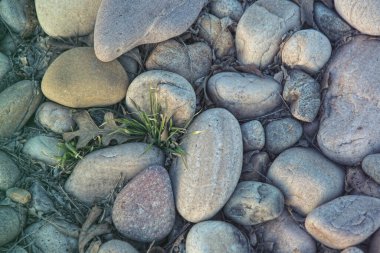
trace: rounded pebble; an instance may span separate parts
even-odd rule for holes
[[[56,133],[60,134],[66,132],[73,131],[76,125],[72,117],[72,111],[68,108],[52,102],[45,102],[40,105],[36,113],[35,119],[36,123],[49,130]]]
[[[31,198],[31,193],[26,190],[20,188],[14,187],[15,188],[11,188],[6,191],[6,196],[9,198],[13,201],[22,204],[26,204],[30,202]]]
[[[2,246],[10,242],[16,238],[21,231],[23,224],[22,218],[21,217],[16,211],[16,210],[10,207],[4,206],[0,206],[0,246]]]
[[[362,162],[362,167],[363,171],[379,184],[380,184],[380,154],[373,154],[365,157]]]
[[[17,181],[20,178],[21,174],[19,168],[7,154],[1,151],[0,152],[0,190],[5,191],[13,186]]]
[[[114,240],[107,241],[107,242],[102,244],[97,253],[139,253],[133,246],[128,243],[124,241],[113,239]]]
[[[265,143],[265,133],[264,129],[262,125],[259,121],[255,120],[244,123],[244,124],[241,125],[241,128],[243,140],[244,151],[260,150],[264,147]]]
[[[59,164],[60,159],[63,155],[65,151],[62,146],[62,141],[54,137],[42,136],[43,135],[38,135],[29,139],[25,144],[22,150],[25,154],[29,155],[31,158],[45,163],[53,166]]]
[[[240,2],[236,0],[212,0],[214,1],[210,1],[210,8],[211,13],[219,18],[229,17],[234,20],[237,21],[240,19],[244,12],[242,6]]]

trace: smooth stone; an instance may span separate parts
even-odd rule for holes
[[[295,33],[286,41],[282,49],[282,61],[291,68],[298,68],[303,70],[311,74],[317,73],[327,63],[331,56],[332,48],[329,39],[325,35],[318,31],[313,29],[305,29],[307,30],[302,30]]]
[[[11,69],[11,63],[8,57],[4,54],[0,52],[0,81]]]
[[[0,190],[5,191],[13,186],[17,182],[21,175],[21,173],[18,167],[10,157],[5,153],[1,151],[0,152]]]
[[[65,151],[62,145],[62,141],[54,137],[50,137],[41,135],[37,135],[27,140],[22,150],[23,153],[29,155],[33,159],[40,161],[52,166],[59,164],[59,159],[63,156]]]
[[[281,96],[280,96],[282,89],[281,85],[269,77],[261,78],[255,75],[242,73],[230,72],[223,72],[212,76],[208,82],[207,89],[207,93],[212,101],[219,107],[223,107],[232,113],[238,120],[250,119],[264,115],[272,111],[282,103]]]
[[[356,36],[347,44],[341,47],[336,51],[325,72],[322,86],[328,89],[324,97],[319,130],[317,138],[320,150],[328,157],[332,160],[345,165],[356,165],[360,164],[364,157],[373,153],[380,152],[380,129],[378,126],[380,123],[380,94],[380,76],[377,72],[380,67],[380,42],[369,37],[365,36]]]
[[[243,154],[243,148],[241,132],[238,121],[227,110],[220,108],[206,110],[197,116],[187,129],[188,134],[198,130],[201,133],[194,135],[190,135],[183,140],[182,146],[187,154],[184,159],[176,158],[173,163],[170,172],[176,205],[178,211],[182,217],[188,221],[195,223],[209,219],[221,210],[232,194],[238,182],[241,173]]]
[[[244,11],[240,2],[236,0],[214,0],[210,1],[210,8],[211,14],[212,14],[219,18],[229,17],[234,20],[237,21],[240,19],[243,14]]]
[[[243,166],[241,175],[240,180],[247,181],[253,180],[254,181],[259,181],[264,182],[265,180],[265,176],[267,173],[268,167],[269,161],[270,163],[269,155],[265,152],[252,151],[250,152],[244,153],[243,158]]]
[[[244,152],[249,151],[257,150],[261,150],[264,147],[265,143],[265,132],[263,127],[260,121],[254,120],[245,123],[241,125],[241,129],[243,140],[243,146]]]
[[[102,62],[97,59],[92,48],[88,47],[81,47],[68,50],[61,54],[48,68],[43,78],[41,86],[42,91],[47,98],[59,104],[70,107],[77,108],[84,108],[91,107],[112,105],[117,103],[123,99],[126,93],[128,84],[128,77],[122,66],[118,61],[114,61],[107,63]]]
[[[0,41],[0,51],[9,57],[11,57],[16,51],[19,44],[23,42],[22,41],[20,37],[16,35],[12,35],[9,33],[7,33],[4,38]]]
[[[362,167],[363,171],[379,184],[380,184],[380,154],[373,154],[365,157],[362,162]]]
[[[134,105],[137,105],[141,110],[151,114],[151,108],[150,97],[151,93],[157,97],[157,101],[161,108],[161,112],[168,117],[172,117],[174,126],[184,127],[193,117],[195,113],[196,99],[195,92],[191,85],[186,79],[179,75],[171,72],[159,70],[150,70],[152,71],[147,71],[135,78],[128,88],[126,96],[126,102],[127,110],[132,113],[137,111]]]
[[[133,49],[117,58],[117,59],[127,73],[130,80],[132,81],[139,73],[139,68],[142,67],[140,64],[142,65],[140,52],[138,48]]]
[[[267,66],[271,63],[278,52],[284,35],[291,30],[295,30],[301,27],[300,8],[293,2],[286,0],[258,0],[245,11],[238,24],[236,32],[236,41],[237,57],[240,62],[246,64],[255,64],[258,68],[263,68]]]
[[[377,232],[375,232],[371,239],[369,247],[369,252],[367,253],[379,253],[380,245],[380,229],[378,229]]]
[[[139,253],[134,247],[127,242],[119,240],[113,239],[114,240],[107,241],[107,242],[102,244],[97,253]]]
[[[76,125],[75,121],[73,120],[72,113],[71,109],[60,105],[53,102],[43,102],[39,107],[36,113],[35,122],[41,126],[53,132],[60,134],[66,132],[73,131]]]
[[[285,209],[279,218],[264,223],[256,229],[256,233],[258,236],[259,245],[262,245],[263,249],[263,252],[280,253],[296,252],[299,253],[317,253],[316,243],[311,236],[300,227],[298,223],[293,220],[293,219]]]
[[[28,244],[28,248],[30,252],[49,253],[60,253],[77,252],[78,248],[78,239],[67,235],[62,231],[77,231],[80,229],[78,227],[72,224],[63,221],[53,220],[53,225],[45,221],[40,221],[32,224],[25,229],[25,237]],[[56,225],[59,229],[55,227]]]
[[[21,231],[23,226],[24,220],[23,222],[22,218],[19,213],[16,212],[16,210],[10,207],[4,206],[0,206],[0,246],[2,246],[10,242],[16,238]]]
[[[273,162],[269,169],[267,176],[271,183],[282,191],[285,197],[285,203],[293,208],[302,215],[306,215],[320,205],[341,195],[344,191],[345,175],[344,171],[339,167],[314,150],[309,148],[305,148],[295,147],[287,150],[281,153]]]
[[[26,204],[30,202],[31,198],[31,193],[26,190],[20,188],[15,187],[8,189],[6,192],[6,196],[9,198],[13,201],[22,204]]]
[[[170,178],[165,168],[159,166],[155,166],[144,170],[135,176],[118,194],[115,200],[112,211],[112,219],[116,228],[120,233],[129,238],[135,240],[145,242],[159,241],[168,235],[174,226],[175,216],[175,209],[173,193]]]
[[[319,2],[314,2],[314,19],[319,29],[333,42],[337,41],[350,32],[352,29],[345,21],[341,19],[337,13],[323,4]]]
[[[58,1],[54,0],[35,0],[36,11],[39,22],[42,28],[49,36],[56,37],[71,37],[89,35],[94,29],[97,13],[101,2],[101,0],[62,0]]]
[[[341,250],[341,253],[364,253],[364,251],[359,248],[355,247],[350,247],[346,249],[345,248],[342,252]]]
[[[40,183],[36,182],[34,182],[29,189],[30,193],[31,193],[32,197],[30,205],[36,212],[47,213],[51,212],[55,210],[53,201],[51,200],[46,191],[41,185]]]
[[[259,224],[276,218],[280,216],[284,208],[284,196],[277,188],[271,185],[259,182],[251,181],[245,181],[238,184],[234,192],[229,200],[226,204],[223,210],[225,215],[236,223],[247,226]]]
[[[229,18],[220,19],[213,15],[205,13],[198,19],[197,23],[199,27],[199,36],[201,37],[211,45],[214,50],[216,57],[221,58],[225,56],[232,55],[234,54],[234,40],[232,35],[228,28],[228,27],[232,22]]]
[[[95,27],[94,39],[95,52],[99,60],[107,62],[111,61],[133,48],[141,45],[161,42],[177,36],[185,32],[194,22],[207,1],[205,0],[182,1],[174,0],[153,0],[149,1],[129,0],[103,0],[98,11]]]
[[[175,73],[187,79],[191,84],[198,79],[207,75],[211,67],[212,59],[212,50],[205,42],[197,42],[189,45],[185,45],[173,40],[169,40],[158,44],[149,56],[145,63],[147,70],[163,70]]]
[[[301,137],[303,132],[302,125],[298,121],[291,118],[284,118],[279,120],[271,121],[265,128],[265,138],[266,142],[265,146],[268,151],[274,154],[278,154],[297,143]]]
[[[340,16],[352,26],[356,29],[362,33],[375,36],[380,36],[380,19],[376,18],[380,15],[380,2],[376,0],[363,0],[359,1],[339,0],[334,0],[335,9]]]
[[[97,200],[105,198],[116,187],[118,183],[132,178],[141,171],[150,166],[157,165],[163,166],[165,161],[164,153],[158,148],[144,143],[128,143],[125,144],[109,147],[92,152],[79,161],[65,184],[64,189],[84,203],[89,204]]]
[[[23,80],[14,84],[6,89],[0,93],[0,138],[5,138],[10,137],[16,132],[20,130],[26,123],[33,114],[37,108],[42,98],[42,94],[38,86],[35,82],[27,80]]]
[[[221,221],[204,221],[193,226],[187,235],[186,240],[186,253],[211,253],[215,252],[232,253],[246,253],[250,252],[248,243],[246,237],[234,226],[228,223]]]
[[[352,195],[347,195],[335,199],[323,205],[318,207],[308,214],[305,221],[305,226],[309,234],[311,234],[314,238],[330,248],[339,249],[344,249],[348,247],[356,245],[364,241],[380,227],[380,199],[366,196]]]

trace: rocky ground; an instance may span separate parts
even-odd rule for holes
[[[146,1],[124,0],[0,0],[0,252],[20,253],[82,252],[91,253],[134,253],[138,252],[205,253],[217,252],[240,253],[269,252],[380,253],[380,78],[378,74],[380,67],[380,1],[376,0],[210,0],[154,0]]]

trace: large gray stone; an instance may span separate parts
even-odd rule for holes
[[[24,221],[21,215],[14,209],[10,207],[4,206],[0,206],[0,246],[2,246],[12,241],[12,240],[16,238],[21,231],[24,224]]]
[[[103,0],[98,11],[95,28],[94,39],[95,52],[98,58],[103,61],[111,61],[115,59],[119,56],[135,47],[144,44],[161,42],[182,34],[191,26],[198,16],[203,6],[208,2],[205,0],[194,0],[190,1],[178,0],[153,0],[149,1],[131,0]]]
[[[158,165],[163,165],[165,158],[161,150],[154,146],[149,149],[149,145],[144,143],[128,143],[98,150],[89,154],[79,161],[72,173],[66,182],[64,187],[66,191],[85,203],[90,204],[94,201],[104,198],[116,187],[118,183],[132,178],[138,173],[149,166]]]
[[[380,184],[380,154],[372,154],[365,157],[362,162],[362,167],[363,171],[379,184]]]
[[[9,156],[5,153],[1,151],[0,152],[0,190],[5,191],[10,188],[16,183],[19,178],[21,174],[19,169],[17,166]]]
[[[255,75],[242,73],[230,72],[222,72],[211,77],[208,82],[207,88],[207,92],[211,100],[219,107],[227,108],[238,120],[249,119],[263,115],[271,111],[281,104],[281,85],[271,78],[269,77],[261,78]]]
[[[27,140],[24,146],[22,151],[33,159],[40,161],[53,166],[59,164],[59,160],[63,155],[65,151],[62,145],[62,141],[54,137],[45,136],[41,135],[37,135]]]
[[[348,195],[333,200],[315,209],[306,217],[305,224],[307,231],[316,239],[327,246],[336,249],[342,249],[356,245],[367,239],[372,234],[380,227],[380,199],[366,196]]]
[[[218,108],[207,110],[196,117],[187,130],[189,134],[195,131],[201,131],[198,135],[191,134],[183,140],[182,146],[187,154],[184,159],[178,158],[174,161],[170,172],[172,181],[176,205],[178,211],[182,217],[191,222],[198,222],[209,219],[221,210],[233,192],[238,182],[242,168],[243,148],[241,132],[238,121],[225,109]]]
[[[306,148],[300,148],[298,147],[289,149],[281,153],[273,162],[267,174],[268,178],[272,184],[280,189],[285,197],[285,203],[293,208],[302,215],[306,215],[318,206],[341,195],[344,191],[345,175],[344,171],[336,165],[328,160],[320,154],[312,149]]]
[[[360,163],[364,157],[371,153],[380,152],[380,116],[380,76],[377,72],[380,67],[380,41],[376,39],[365,36],[356,36],[352,41],[338,49],[325,72],[324,79],[324,86],[329,88],[324,98],[321,120],[317,138],[320,149],[326,156],[335,161],[345,165],[356,165]]]

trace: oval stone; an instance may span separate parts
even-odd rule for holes
[[[43,78],[41,86],[42,91],[47,98],[62,105],[75,108],[82,108],[100,106],[105,106],[115,104],[123,99],[126,93],[128,82],[128,77],[122,66],[118,61],[114,61],[107,63],[102,62],[97,59],[92,48],[88,47],[81,47],[66,51],[59,56],[48,68]]]
[[[22,151],[33,159],[40,161],[53,166],[58,164],[65,151],[62,145],[62,141],[56,138],[42,135],[37,135],[27,140],[24,146]]]
[[[14,240],[21,231],[24,222],[21,217],[16,211],[16,210],[10,207],[4,206],[0,206],[0,246],[2,246]]]
[[[119,240],[114,239],[112,240],[105,242],[107,243],[102,244],[97,253],[139,253],[134,247],[127,242]]]
[[[0,152],[0,190],[5,191],[10,188],[16,183],[20,176],[20,171],[16,164],[13,161],[7,154],[1,151]]]
[[[268,77],[262,78],[252,74],[229,72],[222,72],[211,77],[208,82],[207,88],[207,92],[210,98],[218,107],[222,107],[230,111],[238,120],[249,119],[263,115],[271,111],[281,104],[281,95],[282,89],[281,85],[271,78]]]
[[[41,126],[53,132],[61,134],[65,132],[73,131],[76,125],[73,119],[72,115],[72,111],[68,108],[52,102],[45,102],[40,105],[36,113],[35,122]]]
[[[187,153],[184,159],[178,158],[174,161],[170,171],[173,187],[176,205],[178,211],[182,217],[191,222],[198,222],[209,219],[217,213],[225,204],[233,192],[238,182],[242,168],[243,148],[241,131],[238,121],[225,109],[217,108],[207,110],[196,117],[187,130],[189,134],[183,141],[182,146]],[[199,134],[191,134],[196,131]]]

